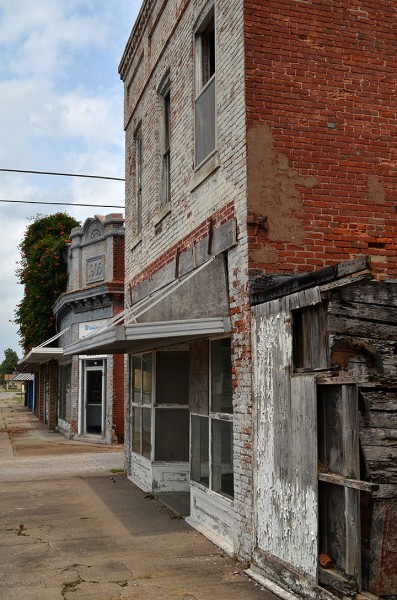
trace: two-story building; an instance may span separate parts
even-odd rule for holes
[[[396,252],[395,167],[396,99],[393,74],[396,66],[394,18],[397,2],[343,2],[339,0],[173,0],[144,0],[119,67],[125,90],[126,173],[125,312],[102,331],[67,346],[66,354],[126,354],[126,468],[129,479],[146,491],[190,491],[190,523],[230,553],[250,563],[252,574],[309,598],[359,597],[360,593],[391,599],[397,592],[396,565],[397,551],[396,388]]]
[[[19,364],[20,369],[36,371],[37,397],[35,411],[40,420],[70,438],[108,444],[120,442],[124,440],[124,360],[122,356],[105,355],[64,357],[63,346],[83,338],[102,328],[124,308],[124,217],[120,214],[110,214],[105,216],[98,215],[85,221],[82,227],[75,227],[70,234],[70,243],[65,256],[68,271],[67,290],[57,300],[53,308],[58,334],[38,347],[32,349]]]

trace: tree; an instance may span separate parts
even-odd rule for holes
[[[5,358],[0,365],[0,381],[2,385],[4,382],[4,375],[14,373],[17,367],[18,360],[18,356],[16,352],[9,348],[4,351]]]
[[[24,237],[19,247],[21,255],[20,267],[16,272],[20,282],[24,287],[24,297],[15,312],[15,321],[18,325],[23,347],[25,352],[42,343],[55,334],[55,319],[52,313],[52,306],[61,293],[66,290],[67,276],[66,262],[63,258],[71,229],[81,224],[66,213],[57,213],[49,216],[37,215],[27,229]]]

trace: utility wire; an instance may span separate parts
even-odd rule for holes
[[[29,170],[9,169],[4,168],[0,168],[0,172],[11,172],[18,173],[37,174],[41,175],[62,176],[72,177],[89,178],[119,181],[126,181],[122,178],[113,177],[92,175],[80,174],[65,173],[55,172],[49,172]]]
[[[3,199],[0,199],[0,202],[7,203],[16,203],[29,204],[52,205],[77,206],[91,207],[112,208],[117,208],[124,209],[124,206],[116,205],[111,205],[89,204],[70,203],[66,202],[51,202],[31,201],[23,200],[23,201]]]

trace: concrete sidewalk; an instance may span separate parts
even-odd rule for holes
[[[109,472],[122,464],[122,447],[110,448],[69,441],[58,434],[49,434],[26,409],[0,393],[0,598],[6,600],[130,600],[276,600],[277,596],[265,590],[246,576],[240,563],[234,561],[179,518],[162,503],[137,488],[122,475]]]

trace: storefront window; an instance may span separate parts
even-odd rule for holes
[[[214,340],[211,344],[211,412],[223,413],[227,413],[231,414],[233,412],[232,401],[232,387],[230,337],[225,339]]]
[[[132,394],[131,402],[132,406],[132,450],[137,453],[149,459],[151,458],[151,439],[152,403],[152,354],[148,353],[141,355],[136,355],[131,358]]]
[[[71,364],[68,365],[60,366],[58,372],[58,415],[60,419],[68,421],[70,417],[71,389]]]
[[[156,382],[155,427],[155,460],[168,462],[176,461],[189,462],[189,412],[188,408],[189,398],[189,351],[156,351]]]
[[[196,415],[192,415],[191,420],[192,452],[191,475],[192,480],[197,482],[207,487],[209,486],[209,419],[206,417]]]
[[[191,414],[191,479],[209,488],[215,492],[231,498],[234,496],[233,472],[233,419],[231,351],[230,337],[210,341],[209,356],[209,411],[207,407],[201,415]]]
[[[233,497],[233,425],[232,421],[227,421],[212,419],[212,487],[213,491],[232,497]]]

